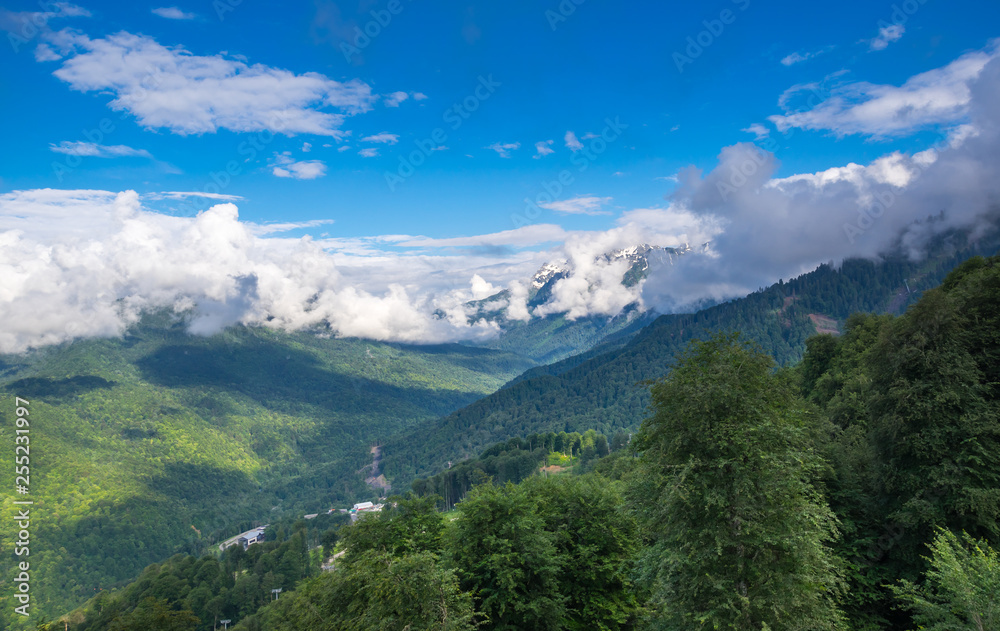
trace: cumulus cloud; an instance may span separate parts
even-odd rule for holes
[[[610,214],[610,212],[601,210],[603,206],[612,201],[612,197],[582,196],[578,196],[571,199],[565,200],[559,200],[547,203],[539,203],[540,207],[557,212],[567,214],[604,215]]]
[[[898,40],[902,37],[905,32],[905,27],[901,24],[893,24],[880,27],[878,35],[869,42],[870,50],[874,51],[886,49],[889,44]]]
[[[380,154],[377,148],[363,148],[358,152],[360,156],[367,158],[371,158],[376,157]]]
[[[583,144],[582,144],[573,131],[567,131],[564,137],[565,146],[574,152],[579,150],[583,148]]]
[[[765,126],[758,123],[754,123],[748,127],[740,130],[749,133],[753,133],[758,140],[766,138],[769,136],[770,132]]]
[[[985,65],[998,56],[998,43],[994,42],[984,50],[971,52],[962,56],[945,66],[913,76],[900,86],[874,84],[866,82],[847,83],[830,90],[822,102],[807,110],[770,116],[769,120],[782,132],[792,128],[831,131],[838,135],[860,134],[877,137],[900,136],[938,125],[952,125],[964,121],[968,114],[970,101],[970,86],[979,76]],[[779,102],[785,107],[797,94],[809,89],[814,95],[824,93],[816,86],[796,86],[785,93]]]
[[[409,98],[409,94],[402,91],[397,91],[383,96],[385,105],[388,107],[398,107],[401,103]]]
[[[194,13],[186,12],[175,6],[170,7],[152,8],[152,13],[163,18],[175,20],[191,20],[196,17]]]
[[[952,230],[967,231],[975,239],[994,232],[1000,216],[1000,114],[994,106],[1000,96],[1000,60],[991,60],[970,85],[968,108],[972,129],[964,128],[936,146],[916,153],[891,152],[867,164],[851,164],[821,172],[776,179],[773,175],[777,167],[774,156],[747,143],[724,148],[717,166],[705,175],[692,168],[681,173],[681,188],[671,197],[671,206],[705,219],[715,218],[721,228],[704,255],[685,257],[651,275],[642,288],[643,303],[664,312],[688,309],[708,301],[727,299],[814,269],[820,263],[854,257],[875,257],[900,250],[918,259],[933,238]]]
[[[382,132],[380,133],[368,136],[361,139],[364,142],[387,144],[392,145],[397,143],[399,138],[398,134],[393,134],[386,132]]]
[[[482,278],[479,274],[474,274],[470,282],[473,300],[482,300],[496,294],[500,290]]]
[[[538,159],[546,155],[553,154],[554,150],[550,147],[554,144],[554,140],[549,140],[545,141],[540,141],[535,144],[536,152],[534,158]]]
[[[469,294],[439,300],[415,287],[392,281],[395,270],[424,266],[408,261],[385,265],[390,284],[376,293],[342,275],[335,256],[310,239],[261,238],[252,225],[240,222],[234,204],[219,204],[193,218],[172,217],[145,211],[136,192],[58,191],[47,189],[0,194],[0,317],[6,323],[0,333],[0,352],[13,352],[87,336],[117,336],[137,320],[145,310],[171,309],[188,314],[191,332],[208,335],[236,322],[290,330],[311,327],[327,328],[338,335],[408,342],[429,342],[479,337],[496,333],[496,324],[467,322],[459,307]],[[443,309],[446,318],[433,315]]]
[[[326,167],[325,163],[319,160],[296,161],[291,157],[290,152],[275,153],[272,172],[276,177],[299,179],[303,180],[310,179],[316,179],[322,177],[326,174]]]
[[[346,134],[340,129],[346,117],[370,110],[374,99],[369,86],[358,80],[338,82],[314,71],[300,74],[259,64],[249,65],[243,61],[222,55],[206,56],[195,55],[180,47],[163,46],[151,37],[123,32],[96,39],[68,30],[48,34],[48,43],[67,57],[53,74],[78,91],[109,93],[115,96],[109,103],[110,109],[132,113],[141,125],[151,129],[165,129],[181,135],[209,133],[224,129],[240,132],[270,132],[291,135],[305,133],[340,138]]]
[[[501,158],[510,158],[510,152],[520,148],[520,142],[506,143],[497,142],[485,148],[487,148],[496,151]]]
[[[550,299],[530,312],[537,317],[561,313],[570,319],[592,316],[616,316],[628,305],[636,304],[641,310],[651,306],[643,295],[643,283],[627,287],[622,284],[623,277],[633,263],[628,258],[607,255],[643,243],[684,249],[690,243],[703,243],[711,240],[720,233],[722,226],[716,217],[705,217],[676,207],[637,209],[623,214],[616,227],[606,231],[570,233],[556,252],[561,254],[566,276],[553,284]],[[652,255],[651,269],[671,266],[679,259],[661,251],[656,255]]]
[[[50,149],[54,152],[85,157],[138,157],[153,158],[147,150],[134,148],[123,145],[102,145],[90,142],[78,141],[64,141],[58,144],[51,144]]]

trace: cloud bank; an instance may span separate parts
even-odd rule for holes
[[[995,232],[1000,216],[1000,113],[995,105],[1000,97],[1000,59],[992,58],[968,84],[968,96],[951,121],[955,126],[946,140],[935,147],[913,154],[893,152],[866,165],[852,164],[822,172],[774,179],[777,163],[773,155],[745,142],[722,150],[718,165],[706,175],[692,168],[681,173],[681,186],[671,198],[671,208],[686,210],[703,219],[713,218],[723,223],[724,229],[713,239],[709,255],[681,257],[676,264],[657,271],[642,287],[645,304],[662,312],[688,309],[702,302],[743,295],[784,278],[807,272],[823,263],[853,257],[873,258],[901,249],[913,258],[921,257],[932,238],[951,230],[969,231],[973,240]],[[947,94],[951,88],[950,72],[937,73]],[[910,102],[903,98],[894,102],[899,112],[909,112]],[[971,64],[969,56],[958,61]]]
[[[251,225],[240,222],[235,204],[221,203],[193,218],[170,217],[143,210],[136,192],[64,191],[44,190],[7,193],[0,198],[0,317],[6,324],[0,332],[0,352],[14,352],[82,337],[120,335],[146,311],[167,308],[190,314],[189,327],[193,333],[207,334],[236,323],[292,330],[308,327],[327,327],[337,335],[409,342],[428,342],[474,338],[495,333],[495,325],[467,322],[447,299],[435,302],[433,295],[412,295],[412,289],[395,282],[376,294],[343,279],[332,255],[310,239],[260,238]],[[62,224],[56,229],[46,226],[58,217]],[[431,315],[440,308],[446,311],[444,319]]]

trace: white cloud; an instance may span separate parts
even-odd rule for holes
[[[520,142],[508,143],[503,143],[497,142],[485,148],[487,148],[496,151],[501,158],[510,158],[510,152],[520,148]]]
[[[568,234],[564,229],[557,225],[551,224],[533,224],[519,228],[489,234],[464,237],[440,238],[416,237],[410,237],[400,241],[399,246],[413,248],[472,247],[477,248],[507,246],[524,247],[541,244],[562,241]]]
[[[780,63],[785,66],[789,66],[805,61],[809,59],[808,53],[802,54],[796,52],[792,53],[781,59]]]
[[[343,152],[350,150],[352,148],[348,145],[343,145],[338,148],[337,151],[342,153]]]
[[[311,143],[305,142],[304,142],[301,148],[302,152],[306,153],[311,151],[312,147]]]
[[[740,130],[749,133],[753,133],[758,140],[768,137],[770,132],[765,126],[758,123],[754,123],[748,127]]]
[[[575,133],[571,131],[567,131],[564,137],[565,146],[575,152],[583,148],[583,144],[580,142]]]
[[[41,29],[48,29],[48,20],[55,19],[81,17],[91,17],[91,13],[82,7],[68,2],[45,2],[38,5],[49,10],[38,12],[23,11],[19,12],[9,10],[5,8],[0,8],[0,28],[14,36],[10,41],[11,45],[25,43]],[[19,42],[18,37],[25,42]]]
[[[368,136],[361,139],[364,142],[387,144],[393,145],[397,143],[400,135],[385,132],[380,133]]]
[[[193,13],[185,12],[174,5],[173,7],[164,7],[152,9],[152,13],[163,18],[175,20],[192,20],[197,16]]]
[[[811,270],[825,261],[838,262],[850,257],[872,258],[898,251],[918,259],[932,240],[952,230],[964,231],[974,240],[997,232],[1000,216],[1000,114],[995,105],[1000,97],[1000,59],[992,59],[969,85],[968,115],[971,122],[931,149],[915,153],[891,152],[865,164],[854,164],[774,180],[777,165],[774,156],[747,143],[724,148],[717,166],[705,175],[692,168],[681,172],[681,186],[671,198],[671,208],[716,221],[721,230],[713,239],[706,255],[681,257],[674,265],[651,274],[642,289],[644,303],[665,312],[690,309],[707,301],[728,299]]]
[[[132,113],[141,125],[151,129],[167,129],[180,135],[197,134],[226,129],[238,132],[268,131],[288,135],[303,133],[342,138],[345,134],[340,128],[346,117],[370,110],[374,99],[369,86],[358,80],[339,82],[314,72],[300,74],[259,64],[252,65],[221,55],[197,56],[179,47],[163,46],[150,37],[121,32],[96,40],[66,29],[49,35],[50,43],[65,51],[68,57],[53,74],[76,90],[106,92],[115,95],[108,105],[114,110]],[[336,113],[321,110],[332,107]]]
[[[578,196],[568,200],[559,200],[547,203],[538,203],[542,208],[566,214],[605,215],[611,213],[600,210],[603,206],[612,201],[612,197]]]
[[[903,135],[937,125],[956,125],[967,118],[970,99],[970,84],[975,81],[986,64],[997,56],[997,44],[993,43],[988,49],[967,53],[945,66],[913,76],[901,86],[880,85],[863,82],[849,83],[832,89],[825,100],[808,110],[771,116],[769,120],[782,132],[792,128],[832,131],[838,135],[860,134],[878,137]],[[794,86],[783,95],[780,103],[784,106],[798,94],[807,90],[816,90],[816,86]]]
[[[41,43],[36,48],[34,54],[36,61],[42,62],[59,60],[63,57],[56,52],[46,43]]]
[[[117,157],[139,157],[152,158],[151,154],[145,149],[136,149],[123,145],[100,145],[95,143],[80,141],[63,141],[57,145],[52,143],[49,148],[54,152],[85,157],[102,157],[106,158]]]
[[[360,156],[367,158],[377,157],[379,154],[378,148],[363,148],[358,152]]]
[[[408,93],[404,91],[397,91],[395,92],[383,95],[383,101],[387,108],[388,107],[397,108],[402,103],[412,97],[416,101],[425,100],[428,98],[426,94],[419,92]]]
[[[870,41],[870,50],[882,50],[888,47],[889,44],[898,40],[902,37],[905,32],[905,27],[901,24],[894,24],[880,27],[878,35]]]
[[[494,295],[501,290],[490,283],[486,281],[478,274],[474,274],[470,282],[473,300],[482,300]]]
[[[815,51],[811,51],[803,53],[794,52],[781,59],[780,62],[782,65],[789,66],[807,61],[834,49],[834,46],[830,45]]]
[[[403,91],[397,91],[383,96],[385,105],[388,107],[399,107],[401,103],[409,98],[409,94]]]
[[[115,194],[105,191],[55,191],[47,189],[0,194],[0,318],[5,323],[0,332],[0,352],[15,352],[83,337],[120,335],[146,311],[167,308],[189,312],[189,331],[208,335],[230,324],[241,323],[289,330],[327,326],[335,335],[407,342],[436,342],[493,335],[497,329],[495,323],[468,323],[461,306],[470,297],[468,278],[493,272],[468,268],[474,260],[446,263],[417,257],[391,257],[375,261],[328,252],[308,238],[262,238],[259,233],[268,228],[240,222],[234,204],[219,204],[193,218],[163,216],[143,209],[135,192]],[[432,279],[436,270],[458,269],[445,283],[463,279],[460,290],[428,293],[410,282],[413,278]],[[357,281],[374,275],[389,284],[379,290],[369,290]],[[448,317],[434,316],[440,310]]]
[[[552,140],[545,141],[540,141],[535,144],[536,152],[534,158],[538,159],[546,155],[553,154],[554,151],[551,147],[555,141]]]
[[[182,200],[194,197],[223,201],[238,201],[245,198],[237,195],[217,193],[213,193],[192,191],[188,192],[184,191],[169,191],[165,192],[150,193],[143,196],[145,198],[151,200],[160,200],[165,199],[178,200]]]
[[[335,223],[333,219],[318,219],[299,222],[292,222],[261,224],[247,224],[248,229],[256,236],[262,236],[287,232],[298,229],[311,228]]]
[[[429,342],[480,337],[496,333],[496,323],[470,321],[464,301],[504,286],[511,292],[506,315],[515,320],[562,312],[569,318],[618,314],[629,303],[669,313],[735,297],[815,268],[820,263],[899,250],[918,257],[931,239],[954,228],[982,238],[1000,223],[1000,109],[1000,60],[991,60],[969,84],[968,121],[937,146],[915,153],[891,152],[872,161],[776,179],[777,160],[749,142],[723,148],[716,167],[705,174],[693,167],[681,171],[667,207],[624,211],[609,231],[569,232],[557,225],[537,224],[490,234],[445,238],[399,235],[323,239],[262,237],[282,230],[308,227],[306,222],[258,226],[240,222],[234,205],[223,203],[193,218],[164,216],[144,210],[133,192],[32,190],[0,194],[0,342],[0,351],[12,352],[89,335],[118,335],[145,310],[169,307],[192,310],[191,329],[206,334],[234,321],[288,329],[329,326],[336,334],[408,342]],[[630,288],[620,284],[629,262],[604,255],[639,243],[692,248],[683,257],[662,251],[652,258],[648,278]],[[530,313],[524,281],[545,261],[565,261],[568,275],[553,284],[551,299]]]
[[[319,160],[295,161],[291,156],[289,152],[275,153],[272,174],[278,177],[298,179],[302,180],[322,178],[326,173],[326,167],[325,163]]]

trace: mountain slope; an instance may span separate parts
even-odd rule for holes
[[[855,312],[900,312],[918,297],[920,290],[936,286],[948,271],[971,255],[995,252],[996,242],[958,249],[940,245],[939,254],[918,264],[897,257],[877,263],[863,260],[846,261],[839,270],[827,265],[786,283],[782,282],[741,299],[711,307],[697,313],[662,316],[631,339],[626,346],[583,359],[573,358],[531,370],[503,389],[436,422],[426,423],[384,447],[384,471],[398,488],[414,478],[442,471],[445,462],[469,458],[487,445],[516,436],[525,436],[534,432],[595,430],[606,435],[635,429],[646,415],[649,394],[642,382],[665,375],[674,357],[690,340],[717,331],[737,331],[757,342],[783,365],[800,359],[806,339],[817,332],[813,316],[822,316],[819,322],[842,321]]]
[[[0,460],[13,460],[14,395],[31,401],[33,535],[43,543],[31,549],[32,591],[37,613],[61,613],[95,592],[136,575],[143,567],[179,551],[195,553],[242,526],[291,511],[316,512],[366,493],[361,469],[371,461],[370,446],[419,422],[438,418],[493,391],[534,363],[512,354],[457,345],[416,347],[349,339],[325,339],[306,333],[286,334],[265,329],[233,328],[210,338],[187,336],[181,324],[162,316],[150,318],[122,339],[88,340],[18,356],[2,357],[0,384],[6,403],[0,410]],[[7,494],[0,517],[9,524],[15,511]],[[9,551],[11,530],[0,531],[0,547]],[[3,617],[11,613],[8,589],[0,601]],[[13,489],[13,470],[7,467],[0,480]]]

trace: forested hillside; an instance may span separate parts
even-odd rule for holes
[[[208,338],[187,335],[178,319],[163,313],[149,318],[121,339],[94,339],[2,359],[0,386],[9,397],[18,396],[31,401],[33,534],[46,544],[32,548],[33,596],[39,614],[60,614],[94,593],[135,577],[147,565],[181,551],[195,553],[239,530],[286,513],[309,514],[376,493],[364,485],[372,445],[423,420],[431,420],[480,398],[533,364],[511,353],[453,345],[414,347],[238,327]],[[12,463],[14,405],[0,411],[0,458]],[[0,601],[0,627],[11,623],[10,582]],[[10,551],[11,529],[0,530],[0,548]],[[14,511],[9,494],[1,512],[8,524]],[[13,468],[7,467],[0,478],[13,489]],[[13,567],[3,565],[4,582]]]
[[[218,615],[233,616],[236,631],[340,631],[639,629],[693,630],[984,631],[1000,623],[1000,257],[969,259],[901,316],[855,314],[848,319],[843,336],[813,336],[801,364],[780,369],[758,344],[733,333],[685,345],[670,372],[650,384],[652,411],[629,443],[599,459],[599,434],[539,434],[494,445],[465,467],[524,481],[517,484],[481,479],[447,516],[437,511],[436,497],[394,497],[382,512],[366,516],[325,539],[340,551],[335,567],[324,573],[305,572],[309,534],[305,521],[296,524],[286,542],[255,550],[252,572],[243,555],[214,559],[179,558],[152,568],[122,593],[91,601],[74,631],[119,631],[142,628],[194,631],[211,629]],[[559,475],[530,475],[551,451],[550,444],[568,455],[594,449],[595,466]],[[260,575],[275,585],[276,567],[311,575],[269,603]],[[414,485],[427,492],[462,479],[446,473]],[[217,570],[246,567],[249,578],[232,581]],[[209,584],[228,600],[205,604]]]
[[[691,314],[661,316],[622,347],[597,355],[592,353],[528,371],[507,387],[436,422],[430,422],[385,444],[385,474],[399,483],[440,471],[446,462],[468,458],[489,444],[534,432],[594,430],[607,435],[635,430],[646,414],[650,396],[641,382],[659,377],[667,371],[674,355],[691,340],[720,331],[738,331],[758,344],[782,366],[801,359],[807,338],[817,333],[816,321],[825,318],[841,324],[854,312],[899,313],[920,296],[921,291],[936,286],[954,266],[980,250],[995,251],[995,243],[983,244],[977,247],[956,250],[943,247],[938,255],[917,263],[898,257],[876,263],[868,260],[848,260],[838,269],[825,265],[812,272],[732,301]]]

